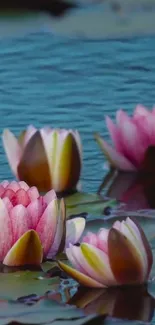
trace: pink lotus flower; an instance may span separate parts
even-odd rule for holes
[[[79,133],[76,131],[70,130],[43,128],[39,130],[32,126],[29,126],[20,136],[18,140],[10,130],[4,130],[2,138],[5,151],[7,155],[10,166],[17,179],[25,181],[30,186],[36,186],[41,191],[46,192],[53,188],[57,192],[69,191],[75,189],[80,176],[82,161],[82,148]]]
[[[75,269],[59,261],[59,266],[67,273],[81,284],[90,287],[104,287],[126,285],[141,284],[147,282],[153,262],[152,252],[146,237],[142,229],[137,222],[127,218],[126,221],[116,221],[110,230],[102,228],[97,234],[89,233],[84,237],[80,246],[78,247],[70,244],[70,247],[65,251],[69,260],[75,268]]]
[[[106,122],[114,147],[110,146],[99,134],[95,134],[95,137],[99,145],[109,161],[111,166],[124,171],[136,171],[141,167],[144,160],[147,149],[151,146],[155,146],[155,108],[153,108],[152,112],[148,110],[144,107],[138,104],[134,112],[133,117],[129,117],[125,112],[121,110],[117,111],[116,116],[116,126],[113,122],[107,115]]]
[[[10,183],[5,181],[0,184],[0,242],[0,261],[9,266],[19,266],[27,264],[40,264],[45,257],[52,258],[58,253],[64,250],[64,248],[69,246],[69,243],[76,243],[82,235],[85,225],[85,220],[82,218],[76,218],[66,222],[66,212],[64,200],[62,199],[58,201],[54,190],[47,192],[44,196],[40,196],[36,187],[29,187],[24,181],[18,182],[14,181]]]

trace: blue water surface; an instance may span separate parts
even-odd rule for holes
[[[150,107],[155,103],[155,41],[154,37],[115,41],[86,41],[55,37],[44,33],[28,35],[22,38],[0,40],[0,47],[0,128],[1,134],[4,128],[10,128],[16,135],[29,124],[40,127],[46,124],[53,127],[76,128],[80,131],[82,137],[84,153],[84,163],[82,177],[83,191],[95,192],[100,184],[105,172],[103,168],[104,158],[93,137],[94,132],[99,132],[108,140],[108,134],[104,119],[107,114],[114,117],[117,109],[122,108],[131,114],[136,104],[141,103]],[[0,179],[9,179],[13,177],[8,165],[1,141],[0,148]]]

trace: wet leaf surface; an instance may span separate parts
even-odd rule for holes
[[[101,196],[100,196],[96,194],[93,194],[78,192],[74,194],[69,196],[65,199],[65,200],[67,208],[67,216],[69,217],[74,215],[87,214],[91,214],[95,216],[103,215],[105,213],[106,215],[106,209],[108,208],[112,208],[116,206],[117,202],[115,199],[111,200],[107,200]]]

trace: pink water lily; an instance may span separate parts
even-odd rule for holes
[[[111,166],[124,171],[134,171],[138,170],[141,166],[143,162],[147,149],[151,146],[155,146],[155,107],[152,111],[148,110],[142,105],[138,105],[135,109],[133,117],[129,117],[123,110],[118,110],[116,114],[116,125],[107,115],[106,119],[106,123],[114,146],[109,145],[99,134],[95,134],[95,137],[102,151],[103,151]]]
[[[45,192],[53,189],[57,192],[69,191],[76,188],[80,175],[82,164],[82,147],[79,133],[75,130],[53,129],[47,127],[37,130],[34,126],[30,126],[17,139],[14,134],[7,129],[4,130],[2,138],[5,151],[11,168],[17,179],[25,181],[30,186],[36,186],[39,190]]]
[[[61,252],[68,247],[70,242],[74,244],[78,241],[82,234],[85,226],[85,220],[79,217],[68,221],[66,221],[66,211],[64,199],[58,200],[54,190],[47,192],[44,196],[40,196],[36,187],[29,187],[24,181],[18,182],[14,181],[10,183],[7,181],[3,181],[0,185],[0,261],[9,266],[18,266],[28,264],[40,264],[44,258],[53,258],[57,253]]]
[[[127,218],[124,222],[116,221],[111,229],[100,229],[97,234],[89,233],[84,237],[80,246],[78,247],[74,245],[70,244],[70,247],[66,251],[69,261],[71,262],[75,269],[59,261],[59,266],[67,273],[81,284],[90,287],[104,287],[126,285],[132,285],[145,283],[148,279],[151,269],[153,261],[153,258],[151,249],[147,239],[142,229],[138,223],[130,218]]]

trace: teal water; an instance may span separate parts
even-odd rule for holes
[[[81,176],[83,191],[96,192],[106,171],[104,169],[104,158],[93,138],[93,133],[98,131],[108,140],[108,134],[104,120],[106,113],[113,117],[117,109],[122,108],[131,114],[136,104],[141,103],[151,108],[155,101],[154,97],[155,91],[155,39],[151,37],[131,40],[94,42],[77,40],[70,40],[43,34],[32,34],[20,39],[4,40],[0,41],[0,110],[1,114],[0,123],[0,131],[7,127],[17,134],[29,124],[40,127],[46,124],[53,127],[76,128],[80,131],[83,143],[84,155],[84,163],[82,177]],[[0,147],[0,179],[11,179],[12,177],[1,142]]]
[[[116,109],[123,108],[131,114],[136,104],[141,103],[147,105],[151,108],[155,101],[154,97],[155,77],[155,38],[151,38],[117,41],[84,41],[53,37],[44,33],[28,35],[23,38],[1,40],[0,45],[0,110],[1,114],[0,125],[0,131],[7,127],[17,134],[30,123],[38,127],[47,124],[53,127],[76,128],[81,132],[84,152],[84,162],[82,178],[82,185],[84,190],[92,192],[96,191],[104,174],[103,166],[104,159],[93,137],[93,132],[98,131],[107,139],[108,135],[104,120],[106,113],[114,117]],[[0,147],[0,179],[11,179],[12,175],[7,162],[1,142]]]

